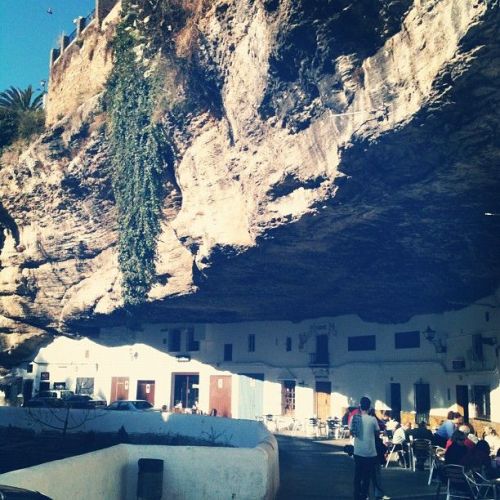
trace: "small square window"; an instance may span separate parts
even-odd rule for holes
[[[362,336],[356,336],[348,337],[348,351],[365,351],[376,350],[376,339],[375,335],[366,335]]]
[[[398,332],[394,334],[395,344],[395,349],[417,348],[421,347],[420,346],[420,331],[408,331],[406,332]]]

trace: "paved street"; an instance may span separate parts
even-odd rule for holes
[[[306,499],[327,499],[343,500],[352,499],[353,459],[347,456],[343,451],[343,447],[349,440],[319,440],[308,438],[285,435],[276,435],[279,445],[281,484],[277,500]],[[393,499],[429,499],[435,497],[436,485],[427,486],[428,472],[415,472],[400,468],[395,464],[386,469],[382,470],[382,483],[385,489],[385,493]]]

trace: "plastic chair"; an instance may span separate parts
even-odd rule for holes
[[[346,426],[342,426],[339,433],[339,439],[346,439],[350,437],[350,432],[349,427],[345,425]]]
[[[317,438],[319,434],[319,421],[316,417],[312,417],[308,419],[307,418],[306,431],[306,435],[308,435],[310,430],[311,435]]]

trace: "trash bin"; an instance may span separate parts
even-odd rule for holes
[[[164,461],[159,459],[152,459],[142,458],[138,460],[139,473],[138,471],[137,496],[137,500],[160,500],[162,496],[163,484],[163,469]]]
[[[38,492],[33,491],[6,485],[0,485],[0,500],[51,500],[51,498],[42,494]]]

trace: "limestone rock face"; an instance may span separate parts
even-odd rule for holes
[[[455,308],[493,292],[500,283],[500,217],[483,215],[499,212],[499,22],[497,2],[473,0],[367,0],[357,1],[227,0],[209,3],[196,13],[197,58],[206,78],[206,88],[214,92],[218,111],[201,106],[187,115],[175,135],[178,159],[164,207],[157,265],[158,280],[141,312],[151,321],[233,321],[255,319],[290,319],[350,313],[381,322],[395,322],[422,312],[435,312]],[[94,98],[54,125],[15,161],[5,162],[0,174],[1,220],[6,235],[0,258],[0,327],[6,347],[0,363],[7,366],[26,337],[35,345],[61,330],[74,331],[120,319],[122,305],[116,245],[117,237],[116,211],[110,184],[110,167],[102,124],[106,116],[97,113]],[[189,33],[187,28],[177,34],[175,51],[182,55]]]

